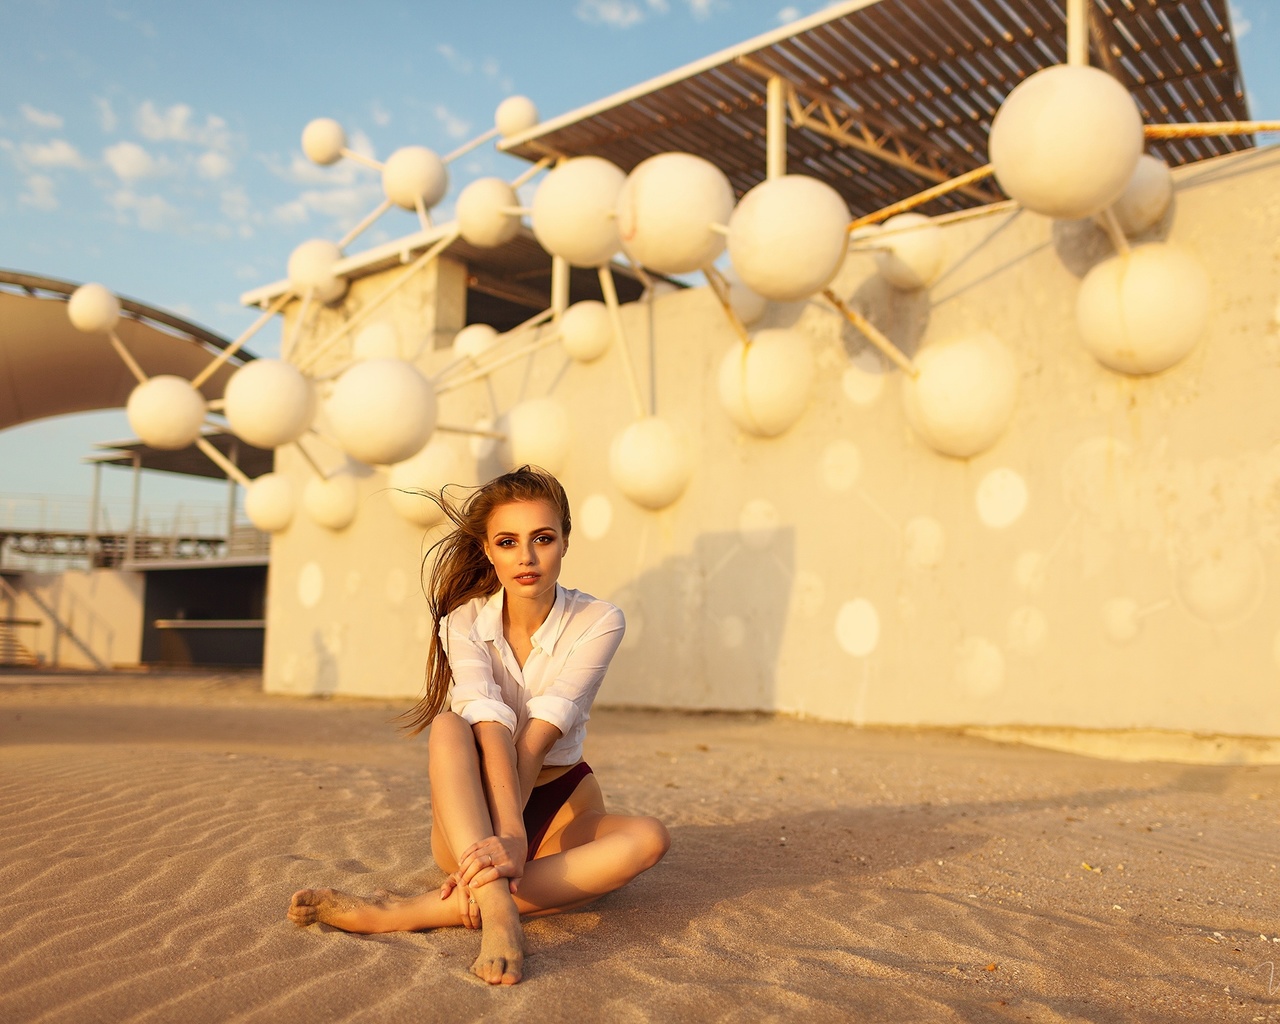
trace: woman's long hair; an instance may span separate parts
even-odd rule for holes
[[[407,720],[403,727],[413,736],[425,729],[446,705],[452,676],[446,647],[440,636],[440,625],[445,616],[475,598],[493,595],[500,587],[498,577],[484,550],[489,519],[497,507],[518,502],[545,501],[560,518],[563,541],[568,541],[572,521],[565,489],[551,473],[538,467],[527,465],[487,482],[458,503],[447,494],[448,488],[423,494],[437,505],[456,528],[429,549],[423,561],[422,573],[433,626],[427,660],[425,694],[403,717]]]

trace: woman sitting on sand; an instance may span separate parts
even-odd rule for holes
[[[429,602],[436,628],[429,651],[426,694],[407,715],[412,735],[430,726],[429,772],[433,814],[432,851],[438,866],[450,875],[439,890],[404,899],[356,897],[330,889],[303,889],[293,895],[288,917],[300,926],[320,922],[351,932],[368,933],[460,926],[482,929],[481,949],[471,971],[492,985],[519,982],[524,952],[520,915],[542,915],[578,907],[620,887],[658,862],[669,848],[669,834],[656,818],[607,814],[599,785],[581,756],[589,710],[625,629],[620,609],[557,583],[570,532],[570,511],[564,489],[550,473],[526,466],[481,486],[457,509],[442,495],[432,495],[457,528],[431,549],[438,552],[429,581]]]

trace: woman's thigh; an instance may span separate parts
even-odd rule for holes
[[[535,859],[556,854],[592,842],[610,828],[610,822],[618,820],[621,816],[606,813],[603,796],[594,773],[585,776],[552,820],[545,837],[536,854]]]

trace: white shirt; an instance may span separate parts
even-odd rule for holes
[[[446,650],[453,679],[449,708],[472,725],[482,721],[501,722],[515,736],[531,717],[556,725],[562,735],[545,756],[544,765],[571,765],[580,761],[590,708],[626,629],[622,610],[593,596],[557,585],[555,601],[545,621],[532,636],[532,649],[522,670],[503,634],[504,589],[489,598],[476,598],[450,613],[440,624],[440,634]]]

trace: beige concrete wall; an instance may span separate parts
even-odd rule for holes
[[[115,667],[134,667],[140,663],[145,583],[141,573],[106,570],[72,570],[55,573],[21,573],[13,586],[17,598],[6,595],[6,613],[14,617],[40,620],[39,627],[22,629],[20,637],[45,666],[80,669],[107,669]]]
[[[1161,729],[1280,736],[1280,341],[1276,324],[1280,279],[1280,151],[1270,150],[1206,164],[1180,174],[1174,211],[1157,233],[1195,252],[1212,277],[1213,315],[1209,334],[1186,361],[1151,379],[1123,378],[1098,366],[1076,339],[1073,308],[1080,276],[1107,248],[1091,229],[1057,226],[1035,214],[1003,215],[947,228],[948,269],[927,295],[895,294],[879,280],[869,257],[851,255],[835,284],[836,293],[869,315],[909,352],[955,332],[990,329],[1015,352],[1021,387],[1012,424],[994,448],[968,461],[942,457],[914,438],[901,409],[901,377],[821,302],[771,307],[764,325],[797,325],[813,337],[821,370],[811,406],[797,425],[776,440],[745,437],[721,410],[716,392],[717,365],[735,337],[707,289],[692,289],[623,310],[645,400],[690,433],[697,468],[685,497],[659,514],[631,506],[607,478],[608,441],[631,420],[631,404],[616,351],[585,367],[553,348],[443,399],[441,421],[458,425],[497,415],[523,398],[554,394],[570,412],[577,437],[563,476],[578,516],[562,580],[622,605],[629,632],[600,697],[604,703],[702,708],[776,709],[847,722]],[[414,695],[421,681],[428,625],[417,582],[422,532],[398,519],[384,500],[385,472],[365,477],[359,519],[337,535],[299,518],[274,544],[269,600],[266,684],[271,690]],[[285,452],[279,467],[302,481],[309,469]],[[356,303],[385,285],[372,280],[357,283]],[[438,370],[447,352],[423,355],[423,368]]]

